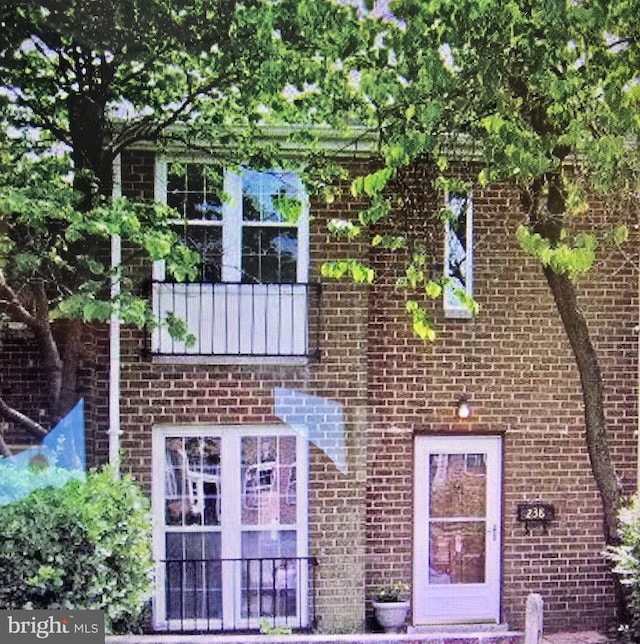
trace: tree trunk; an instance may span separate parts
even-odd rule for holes
[[[546,266],[543,270],[553,296],[576,361],[581,383],[584,408],[585,436],[592,472],[601,497],[603,509],[603,529],[607,545],[617,543],[617,514],[622,502],[623,494],[611,456],[604,412],[604,397],[601,373],[596,352],[590,337],[586,321],[577,303],[575,286],[566,275],[556,273]]]
[[[548,266],[543,266],[543,271],[550,289],[575,358],[580,378],[584,405],[585,438],[592,471],[603,504],[603,530],[606,543],[611,545],[617,541],[617,514],[622,501],[622,489],[614,468],[609,447],[604,409],[604,397],[601,372],[596,351],[591,339],[586,321],[577,301],[575,285],[565,273],[556,272]],[[558,170],[535,181],[531,188],[529,217],[533,229],[554,244],[558,242],[564,222],[566,206],[562,178]]]
[[[548,266],[543,266],[543,272],[551,292],[574,356],[580,379],[584,410],[585,440],[593,476],[602,502],[604,540],[607,545],[618,544],[618,514],[623,498],[623,490],[616,473],[610,451],[604,407],[604,397],[602,377],[597,354],[591,339],[587,323],[578,304],[575,285],[565,273],[556,272]],[[553,244],[558,243],[564,221],[566,206],[560,171],[550,174],[534,182],[531,188],[529,217],[531,226]],[[613,578],[619,620],[624,621],[626,614],[625,592],[617,575]]]
[[[82,336],[83,322],[77,318],[69,321],[68,325],[65,329],[65,340],[63,354],[63,359],[62,384],[56,407],[53,411],[54,422],[58,422],[62,418],[71,410],[77,401],[77,395],[78,373],[82,352]]]

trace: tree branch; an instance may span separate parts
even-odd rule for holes
[[[21,107],[30,110],[35,118],[35,122],[25,118],[21,119],[14,117],[14,122],[28,126],[35,126],[43,128],[64,143],[70,144],[71,141],[69,132],[59,125],[55,123],[51,115],[44,112],[37,108],[37,104],[23,97],[16,97],[16,103]]]
[[[34,331],[38,323],[36,319],[23,305],[15,292],[6,281],[4,273],[0,268],[0,311],[4,312],[13,320],[24,324]]]
[[[0,395],[0,416],[18,425],[37,437],[42,438],[46,436],[48,432],[44,427],[24,414],[9,406],[4,399]]]
[[[4,273],[0,269],[0,309],[8,314],[13,320],[24,323],[34,334],[42,356],[48,382],[48,393],[50,409],[54,411],[57,407],[62,385],[62,363],[49,321],[49,307],[43,281],[35,282],[32,287],[35,303],[35,315],[28,311],[23,305],[15,292],[6,281]]]
[[[176,123],[193,105],[199,97],[210,92],[222,82],[230,79],[230,77],[217,77],[204,84],[200,85],[187,93],[179,106],[163,119],[155,120],[148,118],[143,118],[131,128],[126,131],[114,141],[113,152],[114,157],[129,146],[141,140],[154,140],[165,130]]]
[[[6,457],[10,457],[13,455],[11,450],[7,444],[2,433],[0,433],[0,453]]]

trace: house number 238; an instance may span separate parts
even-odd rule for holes
[[[555,509],[553,505],[541,503],[527,503],[518,506],[518,520],[525,522],[546,522],[552,520],[555,514]]]
[[[539,520],[545,520],[547,517],[547,509],[543,506],[532,506],[526,508],[524,514],[523,518],[526,520],[530,520],[534,521]]]

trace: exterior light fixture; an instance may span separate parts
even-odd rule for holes
[[[471,413],[471,408],[467,396],[463,395],[458,399],[457,406],[457,414],[460,419],[465,419],[469,417]]]

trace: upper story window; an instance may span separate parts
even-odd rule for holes
[[[175,226],[184,243],[200,254],[199,273],[191,284],[169,282],[162,260],[154,264],[152,294],[154,314],[158,324],[151,334],[151,352],[160,356],[195,356],[256,360],[273,360],[305,359],[310,353],[308,330],[309,203],[302,181],[295,172],[281,169],[259,170],[241,167],[233,171],[216,164],[190,160],[159,159],[157,163],[155,193],[158,200],[166,203],[176,211]],[[190,341],[174,339],[169,331],[171,317],[183,321]]]
[[[201,259],[198,281],[206,283],[228,282],[262,284],[284,284],[303,283],[307,281],[309,245],[308,238],[308,199],[302,182],[295,172],[275,169],[267,170],[240,169],[236,171],[225,170],[216,164],[187,161],[159,160],[156,182],[156,198],[175,208],[178,214],[176,224],[185,243],[199,252]],[[157,267],[155,278],[161,280],[165,278],[162,267]]]
[[[215,283],[222,281],[221,269],[223,262],[223,208],[222,204],[223,192],[223,173],[217,166],[191,163],[174,162],[162,164],[159,191],[156,197],[175,209],[180,217],[179,233],[184,243],[199,253],[201,257],[200,271],[198,281]]]
[[[444,276],[450,281],[444,291],[444,309],[446,317],[467,318],[472,316],[470,309],[464,306],[462,300],[466,299],[470,300],[473,296],[473,208],[472,191],[452,191],[447,193],[445,198],[448,217],[446,222],[445,241]]]

